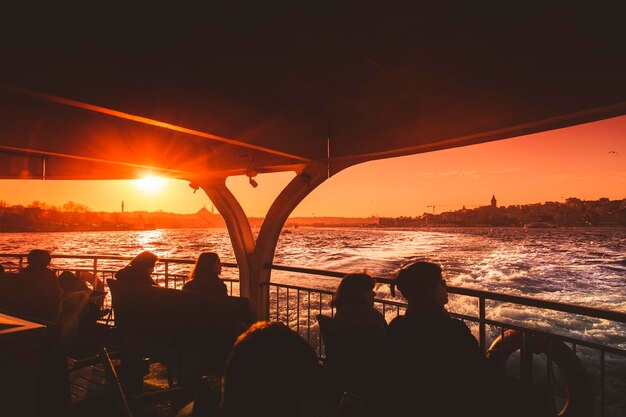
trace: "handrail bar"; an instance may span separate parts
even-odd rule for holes
[[[587,347],[622,356],[626,356],[626,350],[588,341],[583,339],[576,338],[556,333],[547,332],[539,329],[521,326],[508,322],[504,322],[492,319],[484,318],[482,324],[510,329],[542,335],[548,337],[556,337],[560,340],[570,343]],[[264,283],[264,285],[279,288],[283,288],[304,291],[313,292],[317,294],[332,295],[333,291],[296,286],[288,284],[273,283],[269,283]],[[475,316],[460,313],[450,312],[450,316],[463,320],[480,324],[482,318]],[[391,301],[383,299],[375,298],[374,302],[392,306],[406,307],[406,303]]]
[[[448,291],[451,293],[499,301],[521,304],[527,306],[536,307],[576,314],[580,314],[597,318],[605,319],[622,323],[626,323],[626,313],[571,304],[538,299],[527,297],[510,295],[488,291],[465,288],[460,287],[448,286]],[[344,272],[322,270],[273,264],[266,264],[265,267],[269,269],[318,275],[341,278],[348,274]],[[387,278],[374,277],[377,282],[392,284],[395,280]]]
[[[481,290],[449,286],[447,290],[451,293],[498,301],[507,302],[528,306],[542,308],[574,314],[579,314],[597,318],[605,319],[626,324],[626,313],[589,307],[573,304],[544,300],[521,296],[517,296]],[[265,268],[276,270],[295,272],[341,278],[348,273],[342,272],[273,264],[266,264]],[[134,259],[130,256],[110,255],[77,255],[53,254],[52,258],[96,259],[127,260]],[[187,264],[192,264],[196,261],[191,260],[172,258],[159,258],[159,262],[173,262]],[[379,282],[393,284],[394,280],[389,278],[379,277],[374,277]],[[27,254],[10,254],[0,253],[0,257],[27,257]],[[237,267],[237,263],[223,262],[222,265],[226,267]]]
[[[584,340],[556,333],[552,333],[541,330],[498,321],[495,320],[485,319],[485,324],[500,327],[505,327],[508,329],[517,330],[523,332],[529,332],[533,334],[538,334],[550,338],[556,338],[562,341],[591,348],[602,351],[626,357],[626,350]]]
[[[132,260],[134,256],[110,255],[78,255],[56,254],[51,254],[51,258],[89,259],[118,260]],[[195,260],[175,258],[163,258],[159,257],[157,262],[172,262],[184,264],[194,264]],[[26,253],[0,253],[0,258],[25,258],[29,255]],[[234,268],[238,266],[236,263],[228,262],[221,262],[222,266]]]
[[[508,329],[517,330],[523,332],[528,332],[548,337],[555,337],[563,341],[595,349],[622,356],[626,356],[626,350],[584,340],[556,333],[552,333],[534,328],[526,327],[507,322],[489,319],[485,319],[484,324],[497,327],[504,327]],[[480,318],[464,314],[451,312],[450,312],[451,317],[478,323]]]
[[[626,323],[626,313],[603,309],[588,307],[575,304],[564,303],[533,298],[522,296],[516,296],[488,291],[457,287],[447,287],[450,293],[476,297],[481,297],[492,300],[521,304],[528,306],[560,311],[575,314],[579,314],[592,317],[605,319],[622,323]]]

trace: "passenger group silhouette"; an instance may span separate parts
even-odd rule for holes
[[[497,415],[500,407],[517,404],[507,415],[549,416],[555,414],[534,392],[514,392],[516,386],[502,379],[488,363],[474,336],[463,321],[451,317],[444,306],[448,303],[447,287],[440,265],[428,262],[416,262],[401,269],[393,282],[408,303],[405,313],[394,317],[389,324],[374,304],[377,281],[368,273],[352,273],[343,277],[332,298],[333,317],[319,315],[318,319],[325,350],[325,363],[320,363],[314,349],[298,334],[282,323],[265,321],[253,324],[237,338],[221,370],[221,382],[218,387],[197,390],[195,401],[180,411],[179,415],[235,417],[264,416],[424,416]],[[104,292],[94,290],[77,274],[64,270],[58,275],[50,268],[51,256],[48,251],[37,249],[28,254],[28,265],[17,274],[2,273],[2,280],[13,279],[17,286],[15,312],[46,323],[59,323],[74,319],[84,335],[111,310],[101,309]],[[68,346],[62,342],[49,341],[43,361],[44,381],[57,384],[58,388],[41,397],[41,409],[48,407],[52,413],[67,410],[67,401],[58,399],[67,395],[68,369],[62,365]],[[221,260],[215,252],[204,252],[199,255],[182,290],[213,297],[230,297],[221,276]],[[141,252],[114,275],[118,282],[138,288],[139,294],[145,286],[158,286],[152,276],[158,257],[152,252]],[[121,380],[127,390],[140,390],[146,370],[140,351],[131,349],[132,355],[122,356]]]

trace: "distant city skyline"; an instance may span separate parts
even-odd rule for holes
[[[495,195],[499,205],[510,205],[560,201],[573,197],[585,200],[596,200],[603,197],[613,200],[626,198],[626,116],[587,124],[483,144],[428,153],[368,162],[347,169],[331,178],[311,193],[292,213],[292,217],[329,216],[359,217],[380,216],[417,216],[429,211],[441,212],[490,204],[491,196]],[[127,211],[151,211],[162,210],[175,213],[194,213],[204,206],[210,207],[212,203],[201,189],[194,194],[187,182],[167,179],[154,179],[150,181],[80,181],[0,180],[0,199],[12,205],[28,205],[37,200],[53,205],[61,205],[70,200],[87,206],[96,211],[119,211],[123,200]],[[290,172],[257,175],[258,188],[251,187],[246,176],[230,177],[226,184],[238,198],[249,217],[264,217],[272,201],[295,174]]]

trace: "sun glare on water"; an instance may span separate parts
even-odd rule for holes
[[[161,178],[153,176],[147,176],[140,179],[135,180],[135,184],[141,192],[150,193],[155,193],[159,191],[163,187],[165,180]]]

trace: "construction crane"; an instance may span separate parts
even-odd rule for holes
[[[440,207],[447,207],[449,206],[456,207],[460,206],[457,204],[442,204],[438,205],[429,205],[425,206],[428,208],[432,208],[432,213],[434,216],[435,212],[435,207],[439,206]]]

